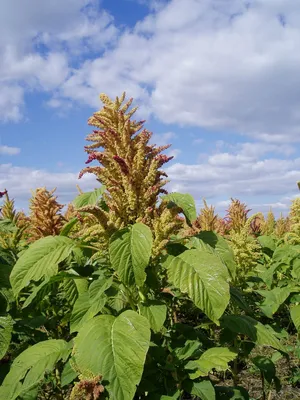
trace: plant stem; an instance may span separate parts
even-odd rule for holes
[[[234,386],[237,386],[238,384],[238,357],[237,357],[234,359],[232,372],[233,376],[233,380]],[[234,340],[234,347],[238,353],[238,342],[236,337]]]

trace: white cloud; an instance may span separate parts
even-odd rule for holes
[[[66,0],[62,2],[55,0],[41,4],[40,0],[25,0],[20,3],[16,0],[3,0],[1,4],[0,25],[0,83],[1,87],[0,100],[0,120],[9,121],[7,120],[19,121],[22,116],[22,105],[25,91],[39,90],[49,92],[59,88],[68,77],[71,70],[73,61],[78,61],[88,52],[100,54],[116,38],[117,30],[113,23],[113,18],[106,11],[99,9],[97,0]]]
[[[2,84],[0,92],[0,120],[7,121],[11,120],[16,122],[21,119],[21,108],[23,104],[23,96],[24,92],[23,88],[17,85],[13,84],[8,86],[9,85]]]
[[[20,153],[20,148],[7,146],[5,145],[0,145],[0,155],[16,155]]]
[[[234,146],[239,151],[233,152],[221,152],[208,156],[206,160],[196,164],[191,164],[176,163],[166,168],[170,180],[169,189],[173,191],[189,192],[197,199],[204,197],[216,200],[221,208],[225,205],[222,203],[231,197],[244,198],[250,198],[253,203],[253,198],[260,199],[260,203],[264,209],[266,205],[265,197],[268,196],[270,200],[269,208],[273,201],[273,206],[278,209],[282,208],[281,204],[288,205],[292,197],[298,195],[298,189],[296,183],[299,179],[300,173],[300,158],[291,159],[281,158],[260,158],[263,153],[267,153],[269,149],[267,145],[263,151],[252,151],[262,146],[263,147],[264,143],[244,143]],[[283,153],[287,150],[283,148]]]
[[[116,95],[124,89],[142,102],[161,120],[166,123],[174,123],[219,129],[230,129],[242,134],[252,135],[267,141],[276,141],[280,142],[300,140],[300,97],[299,93],[300,41],[300,4],[292,0],[254,0],[247,3],[229,0],[173,0],[138,23],[132,32],[126,31],[120,38],[117,46],[100,57],[85,63],[73,73],[61,90],[61,95],[94,105],[93,99],[98,91],[106,90],[110,94]],[[284,15],[286,26],[282,24],[279,18],[280,13]]]
[[[49,191],[56,187],[57,188],[56,195],[58,195],[58,201],[64,204],[72,200],[78,193],[76,186],[77,184],[85,191],[92,190],[100,185],[96,180],[93,175],[89,174],[84,175],[82,179],[78,180],[78,173],[68,172],[56,173],[32,168],[18,167],[11,164],[0,164],[0,188],[7,189],[11,197],[15,198],[17,206],[22,208],[27,209],[28,205],[28,200],[31,195],[31,190],[35,190],[36,188],[45,186]]]

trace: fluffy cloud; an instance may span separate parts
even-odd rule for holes
[[[0,155],[16,155],[20,153],[20,148],[7,146],[5,145],[0,145]]]
[[[160,120],[166,123],[176,123],[216,129],[230,129],[242,134],[246,134],[258,137],[266,141],[299,141],[300,117],[299,75],[300,59],[300,5],[292,0],[278,0],[274,1],[254,0],[246,2],[227,0],[172,0],[138,23],[132,32],[128,31],[121,35],[117,45],[100,57],[85,63],[75,71],[62,88],[61,95],[85,102],[94,106],[93,98],[100,89],[116,96],[124,88],[132,95],[139,98]]]
[[[73,61],[79,61],[88,52],[102,52],[107,45],[112,43],[118,31],[113,24],[113,18],[105,11],[98,8],[96,0],[67,0],[62,2],[57,0],[41,4],[38,0],[25,0],[20,3],[16,0],[3,0],[1,4],[0,25],[0,82],[1,86],[0,101],[0,120],[9,121],[7,120],[19,121],[22,116],[22,108],[25,91],[39,90],[48,92],[57,89],[69,77]]]
[[[289,206],[292,196],[298,193],[296,183],[300,175],[300,158],[292,159],[266,158],[262,160],[253,155],[246,155],[242,153],[219,153],[209,156],[207,160],[199,164],[191,165],[176,163],[165,169],[170,179],[169,189],[174,191],[187,192],[191,193],[197,200],[202,197],[211,199],[223,211],[228,202],[225,199],[232,197],[243,198],[241,199],[250,198],[262,199],[259,203],[263,211],[268,209],[272,206],[275,210],[286,210]],[[276,200],[266,203],[265,196],[267,192],[269,199],[273,198]],[[258,204],[253,203],[249,205],[254,209],[259,209]],[[216,203],[216,200],[219,198],[224,199]]]

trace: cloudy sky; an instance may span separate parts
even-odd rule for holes
[[[31,190],[39,186],[56,187],[61,202],[66,203],[75,196],[77,182],[85,190],[93,189],[97,184],[91,175],[78,182],[77,177],[87,158],[83,150],[85,136],[91,131],[86,122],[89,116],[100,107],[98,94],[103,91],[112,96],[120,95],[124,90],[140,106],[139,117],[148,119],[146,127],[154,132],[153,141],[158,144],[172,143],[171,154],[175,156],[166,169],[170,179],[169,190],[192,193],[200,206],[203,197],[222,213],[231,197],[240,198],[254,210],[267,211],[271,205],[276,213],[287,212],[291,199],[299,194],[296,184],[300,177],[300,2],[293,0],[54,0],[41,4],[40,0],[0,0],[0,191],[7,188],[19,207],[26,209]]]

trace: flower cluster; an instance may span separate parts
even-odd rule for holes
[[[87,164],[96,161],[98,165],[85,167],[78,176],[82,177],[86,173],[93,173],[99,182],[107,188],[103,198],[106,205],[106,210],[99,206],[87,207],[79,211],[90,212],[98,222],[85,230],[88,237],[97,235],[101,242],[101,236],[105,240],[116,230],[136,222],[143,222],[153,229],[155,246],[162,246],[158,243],[165,242],[173,231],[177,229],[180,220],[174,220],[174,213],[178,215],[178,210],[168,208],[163,201],[158,207],[160,193],[167,193],[164,187],[167,182],[165,172],[159,169],[172,158],[161,153],[170,146],[158,146],[149,143],[152,133],[144,128],[144,121],[136,121],[131,119],[137,108],[129,109],[133,100],[125,101],[125,93],[114,101],[104,94],[99,95],[105,106],[90,118],[88,123],[96,128],[86,139],[92,143],[84,147],[88,155]]]
[[[49,191],[44,187],[43,188],[39,188],[34,192],[32,197],[30,200],[30,227],[28,231],[29,241],[34,241],[42,237],[53,235],[58,235],[65,221],[65,220],[61,213],[63,206],[56,201],[57,197],[53,195],[56,189]]]

